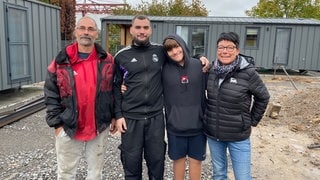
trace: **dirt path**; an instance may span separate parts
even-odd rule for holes
[[[280,179],[311,180],[315,180],[320,178],[320,148],[310,149],[306,146],[316,143],[320,143],[320,79],[312,77],[302,77],[296,76],[292,77],[298,89],[297,91],[286,76],[265,76],[264,80],[268,87],[271,97],[271,102],[276,103],[281,105],[281,110],[277,119],[273,119],[269,117],[264,117],[258,127],[254,128],[251,138],[252,142],[252,163],[254,179],[272,179],[276,180]]]

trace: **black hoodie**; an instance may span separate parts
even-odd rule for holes
[[[172,39],[176,40],[183,50],[184,56],[184,66],[182,66],[172,60],[167,61],[163,67],[162,76],[164,92],[165,112],[166,122],[166,126],[168,133],[179,136],[192,136],[200,134],[202,131],[202,122],[205,100],[204,89],[205,91],[205,76],[202,72],[202,65],[200,60],[191,57],[189,52],[190,52],[182,38],[175,34],[170,34],[164,39]]]

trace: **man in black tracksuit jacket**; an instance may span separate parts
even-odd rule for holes
[[[164,132],[165,128],[163,110],[163,99],[162,97],[163,91],[161,79],[161,73],[162,67],[167,58],[162,46],[159,44],[150,43],[149,39],[151,32],[151,25],[149,19],[145,16],[136,16],[133,21],[130,31],[134,39],[132,45],[120,50],[115,56],[115,62],[116,66],[115,73],[114,89],[115,103],[115,112],[117,127],[121,133],[121,144],[119,147],[121,151],[121,159],[126,180],[142,180],[142,157],[143,155],[147,163],[149,179],[156,180],[162,180],[164,171],[165,150],[166,144],[164,140]],[[121,85],[123,84],[128,88],[125,92],[121,94]]]

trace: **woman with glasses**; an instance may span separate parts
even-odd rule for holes
[[[234,174],[236,180],[248,180],[252,179],[251,174],[251,154],[250,135],[252,126],[257,126],[263,115],[269,101],[270,96],[266,87],[258,74],[255,70],[252,57],[245,56],[240,54],[239,43],[239,36],[233,32],[222,32],[217,41],[217,57],[212,67],[209,72],[207,86],[207,103],[204,121],[204,131],[208,138],[208,142],[213,166],[213,180],[227,179],[227,166],[228,168],[227,149],[229,153]]]

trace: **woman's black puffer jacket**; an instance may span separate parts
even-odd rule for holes
[[[240,55],[241,61],[238,66],[223,79],[219,79],[212,69],[210,70],[208,78],[207,89],[207,96],[208,96],[204,122],[204,129],[207,136],[216,140],[223,141],[240,141],[248,138],[251,133],[251,126],[255,126],[258,124],[262,117],[269,101],[270,96],[266,87],[259,75],[256,71],[252,62],[252,58]]]

